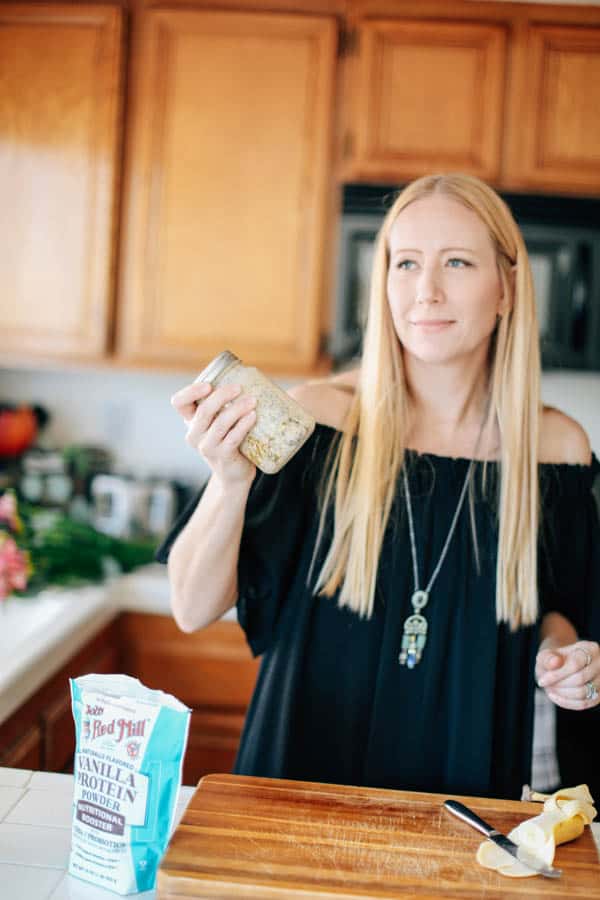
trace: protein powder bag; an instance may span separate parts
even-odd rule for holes
[[[72,840],[69,868],[70,874],[120,894],[127,894],[154,888],[157,869],[168,842],[174,818],[191,711],[174,697],[145,687],[138,680],[122,675],[88,675],[70,681],[76,736]]]

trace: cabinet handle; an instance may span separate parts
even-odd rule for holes
[[[349,158],[353,155],[354,151],[354,135],[350,132],[346,132],[343,139],[342,148],[342,158],[345,160]]]

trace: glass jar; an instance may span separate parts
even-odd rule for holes
[[[220,354],[201,372],[196,381],[208,382],[214,387],[230,384],[240,385],[243,394],[252,395],[256,400],[256,422],[240,446],[240,452],[266,474],[273,474],[279,471],[301,447],[314,430],[315,421],[306,410],[258,369],[244,365],[240,359],[228,350]]]

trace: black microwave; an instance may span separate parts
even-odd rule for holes
[[[544,369],[600,370],[600,201],[586,198],[555,198],[504,194],[504,198],[508,203],[522,231],[529,253],[536,294],[542,364]],[[362,335],[368,296],[375,237],[398,189],[356,185],[344,189],[344,206],[339,228],[336,295],[334,321],[328,349],[337,367],[346,365],[360,356]]]

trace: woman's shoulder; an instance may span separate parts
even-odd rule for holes
[[[589,466],[592,460],[592,452],[589,438],[584,428],[574,419],[557,408],[544,405],[540,419],[540,448],[539,459],[540,463],[580,465]],[[326,380],[316,380],[297,385],[289,390],[290,395],[309,411],[318,423],[341,431],[355,393],[360,370],[356,369],[333,376]]]
[[[300,384],[289,389],[288,393],[302,405],[314,418],[319,423],[341,431],[355,393],[357,370],[340,375],[334,376],[327,380],[312,381]]]
[[[563,412],[551,406],[543,406],[540,421],[540,462],[589,466],[592,459],[592,452],[589,438],[586,432],[578,422]]]

